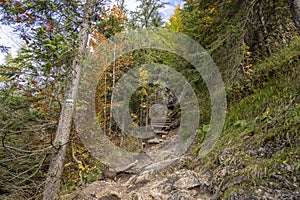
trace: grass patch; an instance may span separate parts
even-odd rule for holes
[[[238,192],[240,188],[248,189],[257,187],[257,185],[266,184],[271,181],[280,186],[284,184],[286,188],[288,183],[275,178],[277,173],[285,180],[293,180],[293,176],[299,178],[300,166],[300,139],[299,135],[300,125],[300,73],[299,69],[300,63],[300,40],[296,39],[287,46],[263,61],[257,63],[254,72],[250,75],[232,84],[233,88],[229,88],[231,97],[236,95],[232,93],[243,93],[243,97],[238,100],[230,101],[226,120],[223,133],[212,151],[206,157],[201,160],[201,164],[204,169],[213,171],[228,167],[235,172],[225,176],[225,182],[231,181],[234,177],[246,175],[247,179],[240,184],[230,186],[224,191],[222,199]],[[218,156],[223,150],[228,148],[231,150],[230,155],[221,164]],[[201,145],[197,144],[195,149],[200,149]]]

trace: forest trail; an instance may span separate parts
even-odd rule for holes
[[[140,174],[127,174],[123,173],[118,175],[114,180],[110,179],[98,181],[88,184],[77,190],[77,192],[62,197],[61,199],[70,200],[136,200],[151,200],[156,199],[177,200],[181,199],[190,200],[198,199],[199,200],[213,199],[207,189],[209,185],[208,176],[190,170],[182,169],[177,169],[178,166],[173,166],[168,169],[157,171],[146,171]]]
[[[62,199],[71,200],[116,200],[120,199],[129,200],[141,200],[166,199],[170,200],[183,199],[191,200],[196,199],[211,199],[210,194],[204,189],[209,186],[208,179],[205,175],[186,169],[188,160],[186,156],[181,157],[183,158],[175,160],[170,166],[160,168],[160,170],[151,169],[144,169],[137,173],[131,173],[127,171],[115,171],[108,167],[103,169],[102,174],[102,180],[83,186],[74,193],[69,195],[63,196]],[[166,119],[152,119],[151,126],[154,136],[143,141],[144,151],[147,154],[157,150],[171,139],[177,133],[180,122],[178,118],[174,117],[177,112],[171,112]],[[161,163],[153,163],[157,165]]]

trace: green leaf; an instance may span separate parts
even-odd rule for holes
[[[203,132],[207,133],[208,132],[211,130],[210,125],[211,124],[204,124],[202,128]]]
[[[247,125],[247,121],[245,120],[237,120],[233,125],[237,127],[245,127]]]

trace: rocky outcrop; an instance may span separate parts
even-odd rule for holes
[[[169,174],[164,174],[152,171],[146,171],[139,175],[132,176],[127,180],[123,178],[116,181],[109,180],[103,181],[98,181],[88,185],[81,189],[80,192],[63,197],[62,199],[75,200],[115,200],[121,199],[124,200],[160,200],[164,199],[169,200],[178,200],[211,199],[211,195],[204,190],[207,186],[207,180],[199,174],[190,170],[182,170]]]
[[[86,185],[79,189],[74,193],[60,198],[67,200],[124,200],[191,200],[220,199],[224,198],[225,191],[230,189],[230,194],[226,195],[226,199],[235,200],[265,199],[267,200],[276,199],[283,200],[288,199],[292,200],[300,199],[299,181],[297,177],[292,180],[288,180],[279,174],[273,174],[268,183],[257,184],[256,186],[252,186],[246,183],[251,177],[245,174],[236,173],[238,169],[224,164],[231,161],[234,157],[232,150],[226,149],[218,154],[219,167],[211,171],[203,171],[199,169],[195,171],[184,169],[180,166],[175,165],[171,168],[157,171],[147,170],[139,174],[131,174],[121,173],[117,175],[112,179],[109,178]],[[240,186],[238,190],[231,190],[233,186]],[[282,186],[277,184],[282,181]],[[242,187],[243,183],[245,187]]]

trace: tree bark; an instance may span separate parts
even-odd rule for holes
[[[60,190],[61,180],[61,176],[63,171],[66,154],[67,145],[69,141],[69,139],[72,121],[74,111],[74,107],[78,89],[81,71],[82,66],[81,63],[82,59],[85,55],[87,49],[87,45],[89,33],[88,30],[91,26],[90,17],[92,13],[93,9],[92,0],[87,0],[84,6],[84,14],[81,29],[79,33],[79,37],[80,45],[78,51],[78,55],[74,60],[72,64],[72,69],[71,74],[70,81],[67,87],[65,95],[65,100],[61,111],[60,116],[59,122],[54,142],[55,150],[53,153],[50,163],[44,189],[43,196],[43,200],[52,200],[57,199]]]
[[[296,28],[299,34],[300,34],[300,0],[288,0],[288,2],[290,9],[291,13],[293,17]]]

